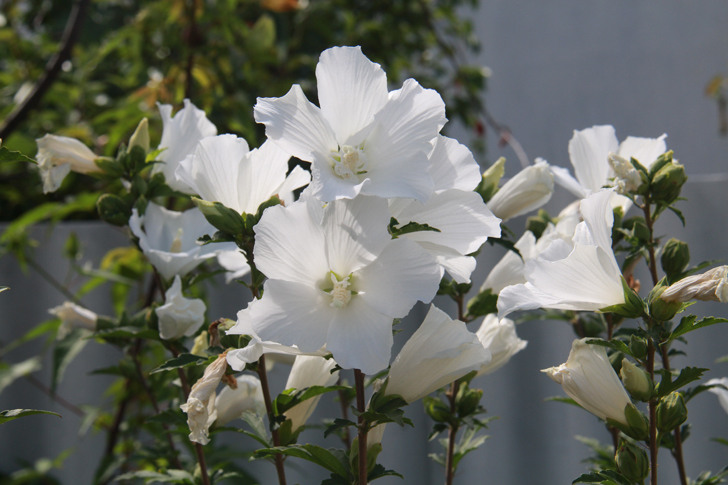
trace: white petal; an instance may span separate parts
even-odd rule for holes
[[[330,306],[331,298],[320,290],[302,284],[280,280],[267,280],[264,286],[264,297],[251,308],[251,317],[253,321],[253,329],[263,341],[275,342],[288,346],[296,345],[305,352],[318,351],[326,342],[326,336],[330,323],[337,311]]]
[[[534,236],[530,231],[526,231],[515,245],[519,251],[520,255],[513,251],[508,251],[502,258],[493,268],[479,290],[484,291],[489,289],[495,294],[500,293],[502,289],[508,286],[524,283],[526,282],[524,271],[526,261],[536,256],[535,252],[536,240]]]
[[[247,262],[247,258],[237,249],[232,251],[224,251],[217,254],[218,264],[228,271],[226,275],[226,283],[242,278],[250,272],[250,268]]]
[[[374,166],[367,174],[367,178],[361,186],[361,194],[370,195],[384,198],[401,197],[413,198],[424,202],[430,197],[434,186],[432,178],[426,170],[428,160],[425,152],[418,151],[408,158],[404,158],[384,164]]]
[[[463,256],[458,252],[448,247],[426,242],[418,242],[428,253],[434,257],[437,261],[451,276],[457,283],[470,283],[470,276],[476,267],[476,259],[470,256]]]
[[[283,182],[278,188],[276,192],[281,200],[286,205],[291,205],[294,201],[294,196],[293,191],[310,183],[311,179],[311,173],[297,165],[293,169]]]
[[[618,154],[626,159],[634,158],[647,168],[651,166],[658,157],[667,151],[665,139],[668,135],[664,134],[656,139],[650,138],[633,137],[629,136],[620,144]]]
[[[158,104],[163,123],[163,131],[159,149],[164,149],[157,157],[162,163],[155,165],[153,172],[163,172],[168,185],[176,190],[189,192],[189,187],[176,179],[175,171],[181,161],[194,152],[197,144],[203,138],[217,135],[217,128],[207,119],[204,111],[197,108],[189,100],[185,98],[183,108],[172,117],[172,106]]]
[[[348,144],[348,138],[372,122],[375,114],[388,101],[388,96],[386,75],[379,64],[373,63],[361,52],[361,47],[335,47],[325,50],[321,55],[316,70],[319,103],[324,116],[328,120],[336,135],[336,139],[340,145]]]
[[[284,183],[288,169],[289,154],[281,149],[274,143],[268,140],[260,148],[252,150],[244,158],[238,180],[239,196],[241,211],[250,214],[255,214],[261,204],[267,201],[276,194],[279,187]]]
[[[610,202],[613,190],[602,190],[583,200],[580,205],[581,212],[594,244],[600,247],[608,254],[613,254],[612,247],[612,240],[613,210]],[[615,260],[614,264],[618,267]]]
[[[323,211],[318,201],[309,197],[303,197],[289,207],[277,206],[271,207],[265,211],[259,223],[255,226],[256,240],[254,251],[255,262],[259,270],[271,279],[282,279],[312,285],[326,277],[329,269],[325,253],[325,238],[321,227]]]
[[[439,266],[434,258],[418,245],[412,241],[400,238],[392,241],[382,252],[377,259],[354,275],[359,293],[359,297],[365,300],[368,305],[377,311],[394,318],[404,317],[418,300],[427,303],[434,297],[439,285],[441,275]]]
[[[533,310],[541,308],[556,308],[561,300],[538,290],[530,283],[509,286],[500,291],[497,302],[498,316],[499,319],[503,318],[511,313],[518,311]]]
[[[330,270],[335,272],[339,277],[345,277],[374,260],[391,241],[387,228],[390,220],[386,200],[372,197],[361,196],[354,199],[334,201],[325,206],[322,227],[325,236],[327,257]]]
[[[570,171],[566,168],[551,165],[550,168],[553,175],[555,183],[563,187],[580,199],[585,198],[588,194],[587,190],[571,175]]]
[[[481,181],[480,168],[469,149],[454,139],[438,135],[433,141],[433,149],[429,156],[431,164],[429,172],[433,179],[435,192],[451,189],[458,189],[466,191],[473,191]]]
[[[584,188],[596,192],[607,183],[609,172],[609,166],[607,158],[610,152],[616,152],[618,148],[618,141],[613,127],[609,125],[596,126],[579,131],[575,130],[572,138],[569,143],[568,149],[571,162],[574,168],[576,178]]]
[[[371,185],[371,180],[366,178],[360,183],[356,184],[337,176],[329,164],[326,160],[319,163],[318,159],[311,165],[312,176],[312,180],[309,188],[311,195],[322,201],[327,202],[339,199],[352,199],[358,196],[364,187]]]
[[[238,138],[234,135],[226,134],[204,139],[199,142],[192,157],[188,157],[183,161],[175,172],[178,178],[194,190],[202,199],[213,202],[219,202],[225,206],[240,212],[244,212],[240,203],[240,191],[246,191],[248,187],[239,185],[239,174],[243,158],[249,151],[248,143],[242,138]]]
[[[40,174],[43,181],[43,193],[45,194],[55,192],[61,185],[65,178],[71,170],[71,164],[67,163],[47,168],[40,167]]]
[[[392,328],[392,317],[386,316],[369,307],[363,299],[358,297],[353,297],[349,304],[344,308],[338,311],[331,323],[327,338],[327,347],[341,367],[347,369],[352,368],[359,369],[366,374],[374,374],[388,366],[393,343]]]
[[[397,219],[400,227],[410,222],[415,222],[428,225],[441,231],[420,231],[407,234],[406,237],[417,242],[428,242],[452,248],[464,255],[472,253],[478,250],[488,237],[500,237],[500,219],[494,216],[486,206],[479,194],[453,189],[433,194],[426,203],[422,204],[417,202],[410,204],[398,214]]]
[[[278,98],[258,98],[254,111],[256,122],[264,124],[266,128],[266,136],[278,144],[278,146],[293,156],[308,162],[313,162],[316,155],[327,161],[332,151],[337,151],[338,147],[333,130],[319,108],[308,101],[299,85],[293,85],[290,90],[285,96]]]

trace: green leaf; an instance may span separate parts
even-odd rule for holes
[[[696,322],[697,316],[693,315],[689,315],[682,318],[679,324],[672,332],[667,340],[669,342],[687,333],[697,329],[720,323],[728,322],[728,319],[717,317],[706,317]]]
[[[332,424],[327,427],[324,433],[324,438],[326,438],[340,429],[342,429],[351,426],[357,426],[357,424],[350,420],[341,418],[336,418]]]
[[[571,398],[566,397],[562,396],[551,396],[553,397],[548,397],[544,399],[544,401],[548,401],[559,402],[576,406],[581,408],[581,405],[580,405],[575,401]]]
[[[402,475],[392,470],[385,469],[383,465],[379,464],[375,464],[375,466],[370,470],[366,479],[370,482],[383,477],[388,476],[395,476],[404,479]]]
[[[427,224],[422,224],[415,222],[410,222],[404,225],[399,226],[399,222],[393,216],[390,220],[389,231],[393,239],[395,239],[403,235],[416,232],[429,231],[437,232],[441,232],[439,229],[432,227]]]
[[[150,372],[150,375],[156,373],[175,369],[201,365],[209,360],[218,358],[215,356],[208,358],[188,353],[184,353],[179,355],[179,356],[169,360],[164,363]]]
[[[662,379],[660,383],[655,386],[655,395],[659,398],[663,397],[674,391],[675,391],[691,382],[701,379],[703,373],[709,370],[705,368],[685,367],[680,372],[677,378],[673,382],[671,372],[664,369],[659,372],[662,374]]]
[[[163,473],[146,470],[131,472],[120,475],[113,480],[117,482],[134,479],[143,479],[147,483],[173,483],[194,485],[196,483],[193,475],[184,470],[169,469],[167,473]]]
[[[54,393],[58,385],[62,381],[65,371],[68,366],[82,350],[88,342],[86,338],[92,333],[88,330],[84,329],[75,329],[70,332],[62,339],[57,341],[53,350],[52,363],[52,368],[51,389]]]
[[[612,349],[630,356],[632,356],[632,353],[627,344],[621,340],[615,339],[608,341],[600,339],[591,339],[585,342],[592,345],[596,345]]]
[[[602,471],[593,471],[587,474],[583,474],[572,482],[572,484],[581,483],[594,483],[606,485],[633,485],[633,482],[617,472],[613,470],[604,470]]]
[[[301,390],[289,389],[285,390],[273,401],[272,406],[274,414],[278,416],[284,415],[286,411],[306,400],[329,392],[349,389],[349,386],[312,386]]]
[[[60,417],[62,416],[53,412],[41,410],[21,409],[15,409],[11,410],[0,411],[0,424],[3,424],[9,421],[22,417],[39,414],[48,414]]]
[[[175,426],[180,425],[184,426],[187,422],[185,415],[181,410],[177,409],[169,409],[154,416],[149,417],[144,420],[147,422],[158,423],[166,425],[170,425]]]
[[[262,449],[256,451],[256,455],[265,456],[271,456],[275,454],[282,454],[288,456],[292,456],[306,460],[316,464],[326,469],[335,474],[347,479],[352,479],[351,474],[346,454],[341,450],[331,448],[327,449],[310,444],[304,445],[294,445],[286,447],[278,447]]]
[[[18,379],[37,371],[41,368],[41,356],[37,356],[12,365],[4,363],[0,363],[0,393],[11,384]]]
[[[99,330],[86,338],[90,339],[100,338],[105,339],[143,339],[160,340],[158,332],[149,328],[133,326],[123,326],[105,330]]]
[[[461,459],[469,453],[475,450],[485,442],[490,437],[487,435],[482,435],[476,436],[476,434],[479,430],[479,428],[467,428],[464,432],[459,443],[455,447],[453,458],[453,469],[456,470]]]
[[[9,343],[0,349],[0,357],[4,355],[25,343],[40,337],[46,334],[54,334],[57,330],[60,324],[60,320],[54,319],[42,323],[33,328],[21,337]]]
[[[249,411],[245,411],[241,417],[251,428],[252,432],[242,430],[240,431],[249,436],[257,441],[267,448],[272,444],[270,436],[268,434],[264,423],[260,416],[253,412]]]
[[[26,162],[30,163],[37,164],[36,160],[33,159],[25,155],[18,151],[12,151],[5,147],[0,147],[0,163],[7,162]]]

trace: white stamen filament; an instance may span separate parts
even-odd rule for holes
[[[345,145],[340,148],[339,152],[332,155],[334,172],[340,177],[347,180],[355,179],[358,180],[358,175],[362,173],[366,173],[366,168],[368,161],[366,154],[362,151],[360,147],[354,147]]]
[[[352,292],[346,289],[350,286],[349,276],[338,282],[337,276],[332,272],[330,275],[333,285],[333,289],[329,292],[332,297],[332,302],[330,306],[338,309],[342,309],[347,305],[351,298]]]
[[[183,235],[183,228],[179,228],[171,245],[170,250],[171,253],[180,253],[181,251],[182,243],[181,239]]]

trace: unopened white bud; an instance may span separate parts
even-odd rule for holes
[[[672,301],[685,302],[693,300],[728,302],[728,266],[720,266],[701,274],[686,277],[673,284],[664,291],[660,297],[666,301]]]
[[[487,205],[494,215],[504,221],[527,213],[540,207],[549,201],[554,191],[554,178],[547,162],[541,159],[537,159],[536,164],[525,168],[503,185],[500,189],[489,201]]]

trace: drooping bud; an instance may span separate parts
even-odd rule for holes
[[[667,288],[660,296],[663,300],[667,301],[686,302],[692,300],[728,302],[728,266],[720,266],[698,275],[689,276],[678,281]]]
[[[662,399],[658,405],[656,410],[657,426],[658,430],[663,433],[669,433],[686,421],[688,413],[683,396],[679,392],[675,391]]]
[[[650,187],[653,199],[661,202],[670,203],[674,201],[679,195],[682,187],[687,180],[687,176],[684,169],[684,166],[674,161],[665,165],[655,174]]]
[[[504,166],[506,159],[502,156],[490,167],[483,173],[481,180],[475,191],[482,196],[484,202],[487,203],[495,194],[499,190],[498,187],[500,180],[504,174]]]
[[[661,266],[670,279],[678,275],[683,272],[689,263],[690,259],[690,256],[688,244],[672,237],[663,248],[661,258]]]
[[[150,139],[148,127],[148,120],[146,117],[141,120],[132,136],[131,137],[129,143],[129,147],[130,151],[133,147],[139,147],[143,150],[145,154],[149,152],[150,146]]]
[[[649,474],[649,460],[646,453],[642,448],[624,440],[622,440],[618,449],[615,455],[615,459],[619,472],[632,482],[638,483],[642,483]]]
[[[620,375],[625,388],[634,399],[645,402],[649,401],[652,395],[653,387],[652,378],[644,371],[625,358],[623,360]]]

